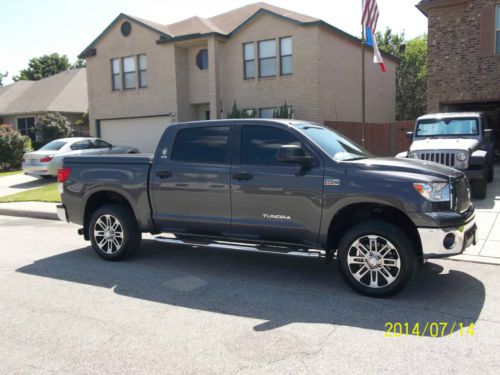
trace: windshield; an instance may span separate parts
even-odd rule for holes
[[[335,131],[317,125],[309,124],[305,124],[297,127],[333,159],[336,161],[344,161],[355,160],[373,157],[373,155],[363,148]]]
[[[475,118],[464,119],[463,117],[459,119],[436,119],[422,120],[418,122],[416,132],[416,137],[443,136],[465,136],[478,135],[478,120]]]
[[[49,143],[40,148],[39,150],[56,151],[61,149],[67,142],[59,141],[53,141]]]

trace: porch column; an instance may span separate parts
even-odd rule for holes
[[[207,44],[208,54],[208,88],[209,92],[210,114],[210,119],[216,119],[221,118],[220,113],[220,98],[219,75],[218,57],[219,55],[219,43],[215,37],[210,37]]]

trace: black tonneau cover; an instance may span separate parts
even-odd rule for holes
[[[99,155],[77,156],[68,156],[63,159],[63,164],[68,165],[73,163],[82,164],[146,164],[150,165],[153,159],[153,155],[149,154],[125,154],[121,155]]]

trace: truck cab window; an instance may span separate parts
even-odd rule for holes
[[[175,140],[174,146],[172,153],[171,160],[178,161],[204,163],[225,163],[228,148],[229,126],[211,126],[209,127],[200,127],[184,129],[179,131]]]
[[[243,164],[276,164],[283,165],[275,159],[278,151],[281,145],[301,145],[300,141],[287,131],[269,126],[257,126],[253,125],[243,127],[242,134],[242,144],[241,155]]]

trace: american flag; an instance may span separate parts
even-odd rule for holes
[[[374,57],[373,62],[379,65],[382,71],[386,72],[387,70],[377,44],[375,33],[378,21],[379,15],[378,5],[376,0],[363,0],[362,13],[362,18],[361,22],[364,28],[366,33],[367,41],[371,41],[371,43],[366,43],[373,46],[374,53]]]

